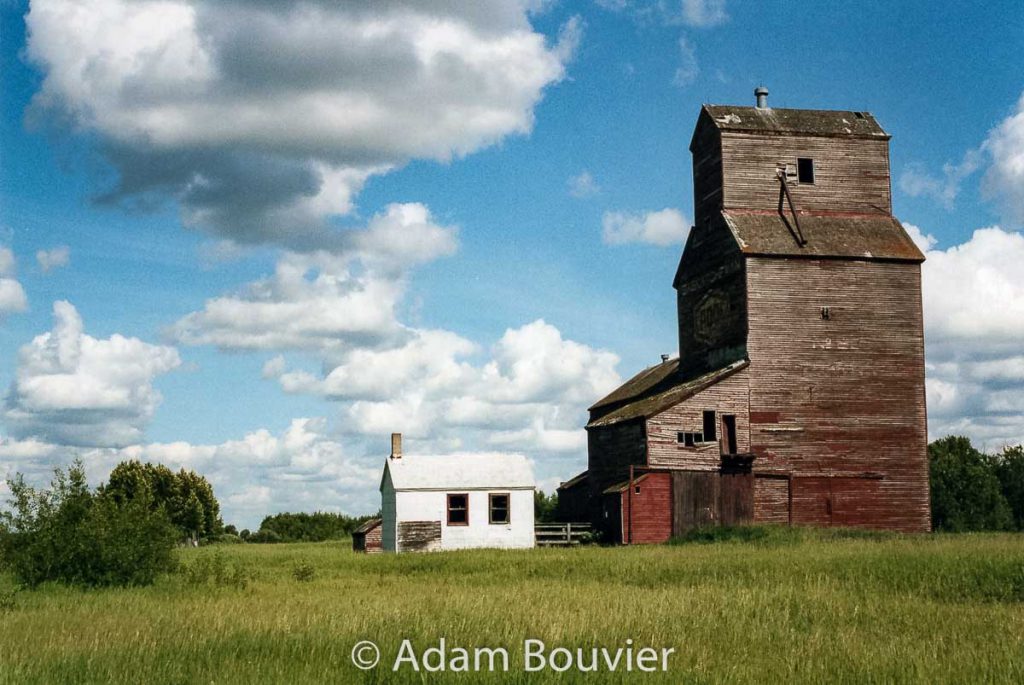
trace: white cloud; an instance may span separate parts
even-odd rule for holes
[[[968,150],[960,164],[947,163],[943,165],[941,177],[930,174],[923,165],[916,163],[909,164],[902,173],[899,179],[900,190],[912,197],[927,196],[935,200],[947,209],[952,209],[961,189],[962,182],[981,167],[982,156],[979,150]]]
[[[197,471],[209,479],[221,504],[225,521],[255,528],[263,516],[280,511],[309,511],[313,508],[354,514],[375,512],[380,506],[377,489],[384,452],[372,452],[363,456],[349,455],[339,441],[329,435],[324,418],[296,418],[280,433],[258,428],[239,439],[216,444],[191,444],[187,442],[131,444],[120,448],[108,447],[90,448],[0,437],[0,458],[9,476],[19,471],[36,482],[46,482],[53,465],[65,465],[76,457],[84,460],[91,482],[103,481],[118,462],[131,459],[161,463],[173,469],[184,468]]]
[[[1017,104],[1017,111],[1005,120],[990,133],[983,146],[990,156],[991,164],[983,179],[983,190],[988,196],[997,200],[1001,207],[1007,220],[1024,226],[1024,94]]]
[[[937,240],[933,235],[924,233],[922,229],[915,225],[903,222],[903,226],[914,243],[923,253],[927,252],[937,244]]]
[[[6,314],[22,312],[26,310],[28,306],[27,297],[20,282],[15,279],[16,259],[10,248],[0,247],[0,317]]]
[[[564,339],[556,328],[541,320],[507,331],[491,350],[491,360],[476,366],[469,359],[478,346],[448,331],[415,330],[411,339],[402,345],[379,350],[360,349],[350,352],[321,378],[304,371],[283,373],[279,380],[285,392],[316,394],[346,403],[341,410],[342,429],[351,434],[382,435],[395,431],[428,441],[465,445],[488,444],[528,451],[580,451],[585,444],[586,407],[618,384],[617,355]]]
[[[947,249],[929,251],[924,269],[924,305],[929,334],[937,340],[984,341],[988,343],[1020,343],[1024,338],[1024,280],[1020,276],[1020,267],[1024,262],[1024,235],[993,227],[976,230],[968,242]]]
[[[242,293],[207,300],[204,309],[181,318],[172,328],[173,337],[186,345],[209,344],[226,349],[296,349],[321,350],[380,345],[383,341],[407,335],[396,319],[395,310],[405,291],[405,278],[410,268],[456,251],[456,228],[434,224],[426,207],[418,204],[395,204],[372,218],[365,229],[350,229],[348,237],[349,250],[341,255],[324,252],[284,254],[278,262],[273,276],[253,283]]]
[[[48,250],[41,250],[37,251],[36,256],[37,262],[43,273],[48,273],[55,269],[63,267],[69,263],[70,255],[70,249],[66,246],[59,246]]]
[[[718,25],[728,21],[729,17],[725,9],[725,0],[682,0],[682,18],[686,24],[696,27],[708,27]]]
[[[609,11],[626,13],[635,21],[641,24],[655,22],[671,25],[682,24],[697,28],[706,28],[722,24],[729,20],[725,0],[595,0],[597,5]]]
[[[1004,445],[1024,443],[1024,284],[1019,277],[1020,265],[1024,260],[1024,235],[994,227],[977,230],[967,242],[944,250],[928,249],[923,270],[923,296],[927,361],[927,391],[930,437],[934,439],[949,434],[966,434],[986,449],[995,450]],[[908,231],[921,237],[921,231],[908,224]],[[931,247],[935,240],[925,235],[923,244]]]
[[[594,196],[600,192],[600,187],[594,179],[592,175],[587,170],[583,170],[580,174],[569,178],[568,182],[569,194],[573,197],[580,199]]]
[[[693,83],[699,75],[700,71],[694,48],[684,36],[679,39],[680,59],[679,64],[673,78],[673,84],[679,87],[684,87]]]
[[[605,212],[602,221],[602,234],[605,244],[616,245],[639,242],[665,246],[684,242],[689,231],[690,222],[676,209],[667,208],[659,211],[652,211],[642,214],[632,214],[621,212]]]
[[[184,220],[240,243],[276,242],[300,250],[331,248],[336,237],[324,217],[347,212],[365,179],[416,158],[449,160],[497,143],[509,135],[530,133],[544,88],[563,79],[583,29],[578,17],[566,23],[553,43],[532,28],[528,15],[538,4],[488,0],[469,3],[391,1],[366,5],[309,0],[287,4],[240,0],[33,0],[26,21],[29,33],[27,55],[45,76],[33,103],[36,116],[52,111],[81,130],[96,133],[121,180],[106,199],[150,202],[171,197],[181,203]]]
[[[54,304],[54,328],[20,348],[16,375],[5,400],[4,415],[6,425],[14,437],[81,446],[119,446],[137,441],[162,399],[152,384],[154,378],[180,366],[179,356],[173,348],[154,345],[116,334],[101,341],[84,333],[83,323],[76,309],[68,302],[61,301]]]

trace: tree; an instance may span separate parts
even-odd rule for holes
[[[930,464],[932,517],[934,529],[953,531],[1005,530],[1011,527],[1012,521],[1011,511],[996,473],[995,460],[974,448],[967,437],[948,436],[930,444],[928,448]]]
[[[558,501],[556,492],[548,496],[539,489],[535,491],[534,503],[535,505],[535,518],[536,522],[541,523],[555,522],[557,518],[557,507]]]
[[[142,488],[130,499],[118,500],[99,491],[89,491],[82,462],[76,461],[67,472],[57,468],[49,490],[37,490],[27,485],[19,474],[8,482],[12,495],[12,510],[4,514],[6,531],[0,537],[0,552],[18,581],[32,588],[47,580],[89,586],[150,584],[161,573],[174,567],[173,549],[177,535],[162,507],[152,508],[148,489]]]
[[[1019,530],[1024,530],[1024,446],[1018,445],[1017,447],[1006,447],[996,460],[996,474],[1000,482],[1002,492],[1009,505],[1015,526]]]
[[[146,495],[152,509],[163,508],[182,536],[215,536],[223,530],[219,506],[210,483],[203,477],[194,472],[183,469],[176,473],[162,465],[131,460],[118,464],[111,473],[107,483],[102,491],[120,504]]]

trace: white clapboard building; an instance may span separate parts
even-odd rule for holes
[[[534,546],[534,501],[535,483],[530,463],[521,455],[497,454],[461,454],[442,456],[402,456],[401,434],[392,434],[392,455],[386,460],[380,487],[382,498],[382,548],[386,552],[427,551],[474,548],[529,548]]]

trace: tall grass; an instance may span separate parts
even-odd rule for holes
[[[624,674],[524,673],[520,667],[523,639],[542,639],[550,647],[619,647],[631,638],[638,646],[675,647],[667,673],[631,673],[627,682],[760,683],[1024,682],[1024,537],[1011,535],[861,536],[771,531],[737,534],[726,544],[680,544],[652,547],[474,551],[395,556],[354,555],[345,543],[221,547],[181,551],[185,569],[219,554],[230,568],[245,568],[247,586],[190,582],[185,574],[170,575],[148,589],[82,591],[53,586],[13,595],[13,607],[0,613],[0,681],[13,683],[88,682],[138,683],[391,682],[621,682]],[[506,647],[512,657],[508,674],[427,674],[389,670],[403,638],[423,648],[443,637],[448,645]],[[356,671],[349,659],[353,644],[366,639],[377,641],[384,655],[382,665],[369,672]],[[298,581],[296,568],[313,568],[312,579]],[[0,576],[0,593],[10,584]]]

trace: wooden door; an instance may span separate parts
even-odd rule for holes
[[[723,423],[723,443],[724,453],[730,455],[737,454],[737,441],[736,418],[734,415],[723,415],[722,419]]]
[[[673,522],[672,529],[673,535],[679,535],[693,528],[717,523],[719,518],[718,509],[720,494],[719,472],[683,471],[674,471],[672,475],[673,505]]]

